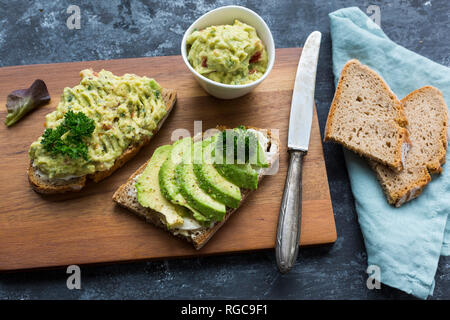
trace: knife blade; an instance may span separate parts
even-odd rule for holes
[[[299,62],[296,75],[293,92],[289,125],[288,142],[288,148],[297,150],[306,151],[308,150],[311,127],[312,122],[314,99],[316,72],[320,46],[321,34],[319,31],[313,31],[308,37],[303,48]]]
[[[312,122],[317,65],[320,48],[321,34],[319,31],[314,31],[308,37],[302,51],[297,70],[292,99],[289,125],[288,140],[289,164],[280,210],[277,230],[276,243],[276,255],[277,267],[281,273],[287,273],[293,266],[297,258],[299,245],[302,201],[301,197],[302,193],[302,163],[304,155],[307,153],[308,149]]]

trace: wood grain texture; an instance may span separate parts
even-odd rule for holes
[[[277,49],[276,62],[271,74],[256,90],[244,97],[231,101],[219,100],[209,96],[200,88],[184,65],[180,56],[145,58],[23,66],[0,68],[0,119],[6,118],[6,94],[16,89],[29,87],[34,80],[38,78],[45,80],[52,98],[51,103],[35,111],[10,129],[0,124],[0,146],[2,154],[2,168],[0,175],[0,270],[10,270],[82,264],[213,254],[273,248],[279,211],[286,173],[288,156],[286,146],[290,103],[297,65],[301,48]],[[190,245],[146,223],[117,205],[111,199],[114,192],[143,163],[149,158],[159,145],[171,143],[171,135],[175,129],[184,128],[193,133],[194,120],[203,120],[203,130],[222,124],[232,127],[242,124],[263,128],[279,129],[281,143],[279,174],[265,177],[258,190],[251,195],[237,212],[201,250],[197,251]],[[104,68],[116,74],[131,73],[153,77],[164,87],[177,89],[178,102],[161,130],[138,155],[108,178],[98,183],[90,182],[80,193],[45,196],[34,193],[27,180],[28,152],[29,145],[43,132],[44,115],[55,109],[64,87],[79,84],[79,71],[89,67],[97,71]],[[310,149],[304,161],[303,178],[303,212],[300,245],[312,245],[335,242],[336,232],[317,117],[314,112]]]

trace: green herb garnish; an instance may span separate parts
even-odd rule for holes
[[[81,112],[75,113],[70,110],[64,115],[64,120],[59,126],[54,129],[49,128],[45,130],[41,143],[46,151],[47,151],[54,155],[60,154],[68,156],[73,159],[83,158],[83,159],[88,160],[88,147],[85,141],[85,139],[90,137],[95,129],[95,122],[91,119]]]
[[[216,141],[216,151],[219,155],[222,154],[226,162],[222,163],[228,163],[231,161],[241,163],[248,163],[254,161],[250,164],[255,164],[257,155],[257,149],[259,145],[257,138],[253,133],[249,131],[243,126],[238,127],[233,129],[224,130],[218,137]],[[228,159],[228,154],[233,155],[233,159]],[[232,149],[230,150],[227,153],[227,149]]]

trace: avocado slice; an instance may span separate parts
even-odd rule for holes
[[[244,126],[240,126],[233,129],[228,129],[215,136],[216,142],[216,149],[218,153],[217,155],[219,158],[223,152],[223,158],[222,163],[228,163],[233,160],[230,156],[234,157],[234,162],[240,164],[248,163],[257,167],[268,167],[269,165],[265,157],[265,153],[258,138],[259,133],[248,130]],[[226,148],[234,148],[230,154]]]
[[[167,227],[170,228],[181,226],[184,222],[183,216],[186,216],[186,209],[176,205],[167,200],[161,192],[158,180],[158,175],[162,164],[168,157],[171,151],[172,147],[171,145],[165,145],[156,149],[150,161],[142,173],[138,178],[135,184],[137,192],[137,201],[144,207],[150,208],[161,213],[165,218]]]
[[[208,218],[203,215],[191,206],[188,203],[181,193],[178,181],[176,181],[175,170],[177,165],[182,161],[183,157],[187,157],[190,155],[186,152],[191,150],[192,146],[192,138],[185,138],[179,140],[173,144],[173,147],[170,154],[160,168],[158,178],[161,191],[165,198],[173,203],[184,207],[190,210],[194,219],[201,223],[206,224],[210,222]]]
[[[252,164],[257,167],[266,163],[264,152],[255,134],[248,131],[243,127],[238,127],[231,130],[225,131],[217,135],[215,145],[213,152],[214,163],[213,164],[215,168],[221,175],[232,183],[241,188],[250,189],[257,189],[258,181],[258,172],[253,168]],[[226,148],[234,147],[234,160],[228,156]],[[253,151],[249,149],[256,147]],[[249,161],[244,164],[244,160]]]
[[[264,168],[268,168],[269,166],[269,164],[266,159],[265,152],[260,143],[258,141],[257,148],[257,157],[256,166]]]
[[[257,167],[269,167],[268,163],[265,157],[265,153],[259,141],[256,133],[248,130],[242,127],[234,128],[238,134],[237,142],[238,146],[237,148],[239,149],[239,145],[245,146],[245,152],[247,160],[246,162]]]
[[[175,180],[175,169],[177,164],[181,163],[183,155],[185,152],[185,150],[190,150],[192,145],[192,138],[184,138],[186,139],[181,139],[175,142],[168,158],[163,163],[159,172],[159,182],[161,191],[166,198],[171,201],[177,204],[183,205],[183,199],[179,191],[179,187]]]
[[[225,204],[218,201],[213,198],[200,187],[198,180],[194,172],[194,161],[187,161],[190,159],[184,159],[176,168],[176,179],[179,184],[181,193],[186,200],[188,204],[211,220],[220,221],[224,218],[226,211]],[[193,144],[193,150],[201,150],[202,142],[202,141]]]
[[[214,143],[211,143],[211,139],[208,140],[204,140],[202,144],[203,154],[203,163],[194,163],[194,172],[201,189],[202,189],[213,198],[231,208],[237,208],[239,205],[242,198],[239,187],[224,178],[215,168],[212,163],[212,147],[214,147]]]
[[[234,184],[241,188],[250,189],[257,189],[258,183],[258,174],[256,170],[254,170],[250,164],[214,164],[214,166],[220,174]]]

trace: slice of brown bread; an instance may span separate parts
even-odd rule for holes
[[[410,135],[410,139],[412,144],[404,162],[404,169],[400,172],[395,172],[389,168],[373,161],[370,161],[370,165],[374,169],[387,197],[389,203],[398,207],[406,202],[415,198],[420,195],[424,187],[432,180],[429,172],[434,173],[442,173],[442,165],[445,161],[447,145],[447,127],[448,123],[447,106],[441,92],[437,89],[430,86],[426,86],[412,92],[407,96],[401,100],[408,120],[408,130]]]
[[[29,181],[32,187],[36,192],[44,194],[54,194],[81,190],[85,185],[88,178],[96,182],[98,182],[108,177],[115,171],[124,165],[128,161],[133,158],[142,147],[148,144],[152,137],[143,136],[141,140],[137,143],[129,146],[115,162],[113,166],[110,169],[96,172],[93,174],[67,180],[57,179],[48,179],[32,166],[31,161],[28,170],[28,175]],[[162,126],[172,110],[175,104],[177,95],[175,90],[169,89],[163,89],[162,94],[167,110],[166,114],[160,121],[156,129],[152,132],[152,136],[156,134]]]
[[[406,151],[408,140],[408,133],[405,128],[407,121],[401,104],[385,82],[377,73],[354,59],[347,62],[342,71],[338,85],[331,106],[326,124],[324,141],[330,141],[342,144],[345,147],[361,155],[386,165],[398,171],[402,169],[402,154]]]
[[[194,231],[181,232],[175,229],[168,229],[164,223],[164,216],[155,210],[141,206],[137,200],[135,184],[136,179],[144,170],[150,160],[149,160],[144,164],[129,178],[127,182],[120,187],[113,195],[113,200],[118,204],[144,219],[148,222],[169,232],[173,235],[192,243],[197,250],[203,247],[219,228],[220,229],[223,225],[238,208],[236,209],[227,208],[226,214],[224,219],[210,227]],[[270,130],[265,130],[247,126],[247,129],[253,129],[263,132],[269,140],[268,149],[273,148],[273,144],[276,147],[277,156],[278,155],[280,143],[278,137],[274,136]],[[247,189],[241,189],[242,198],[241,205],[252,191]],[[223,131],[227,128],[223,126],[219,126],[216,128]],[[258,179],[260,183],[264,176],[261,172]],[[276,161],[269,164],[270,168],[277,165]],[[276,157],[278,162],[278,156]]]

